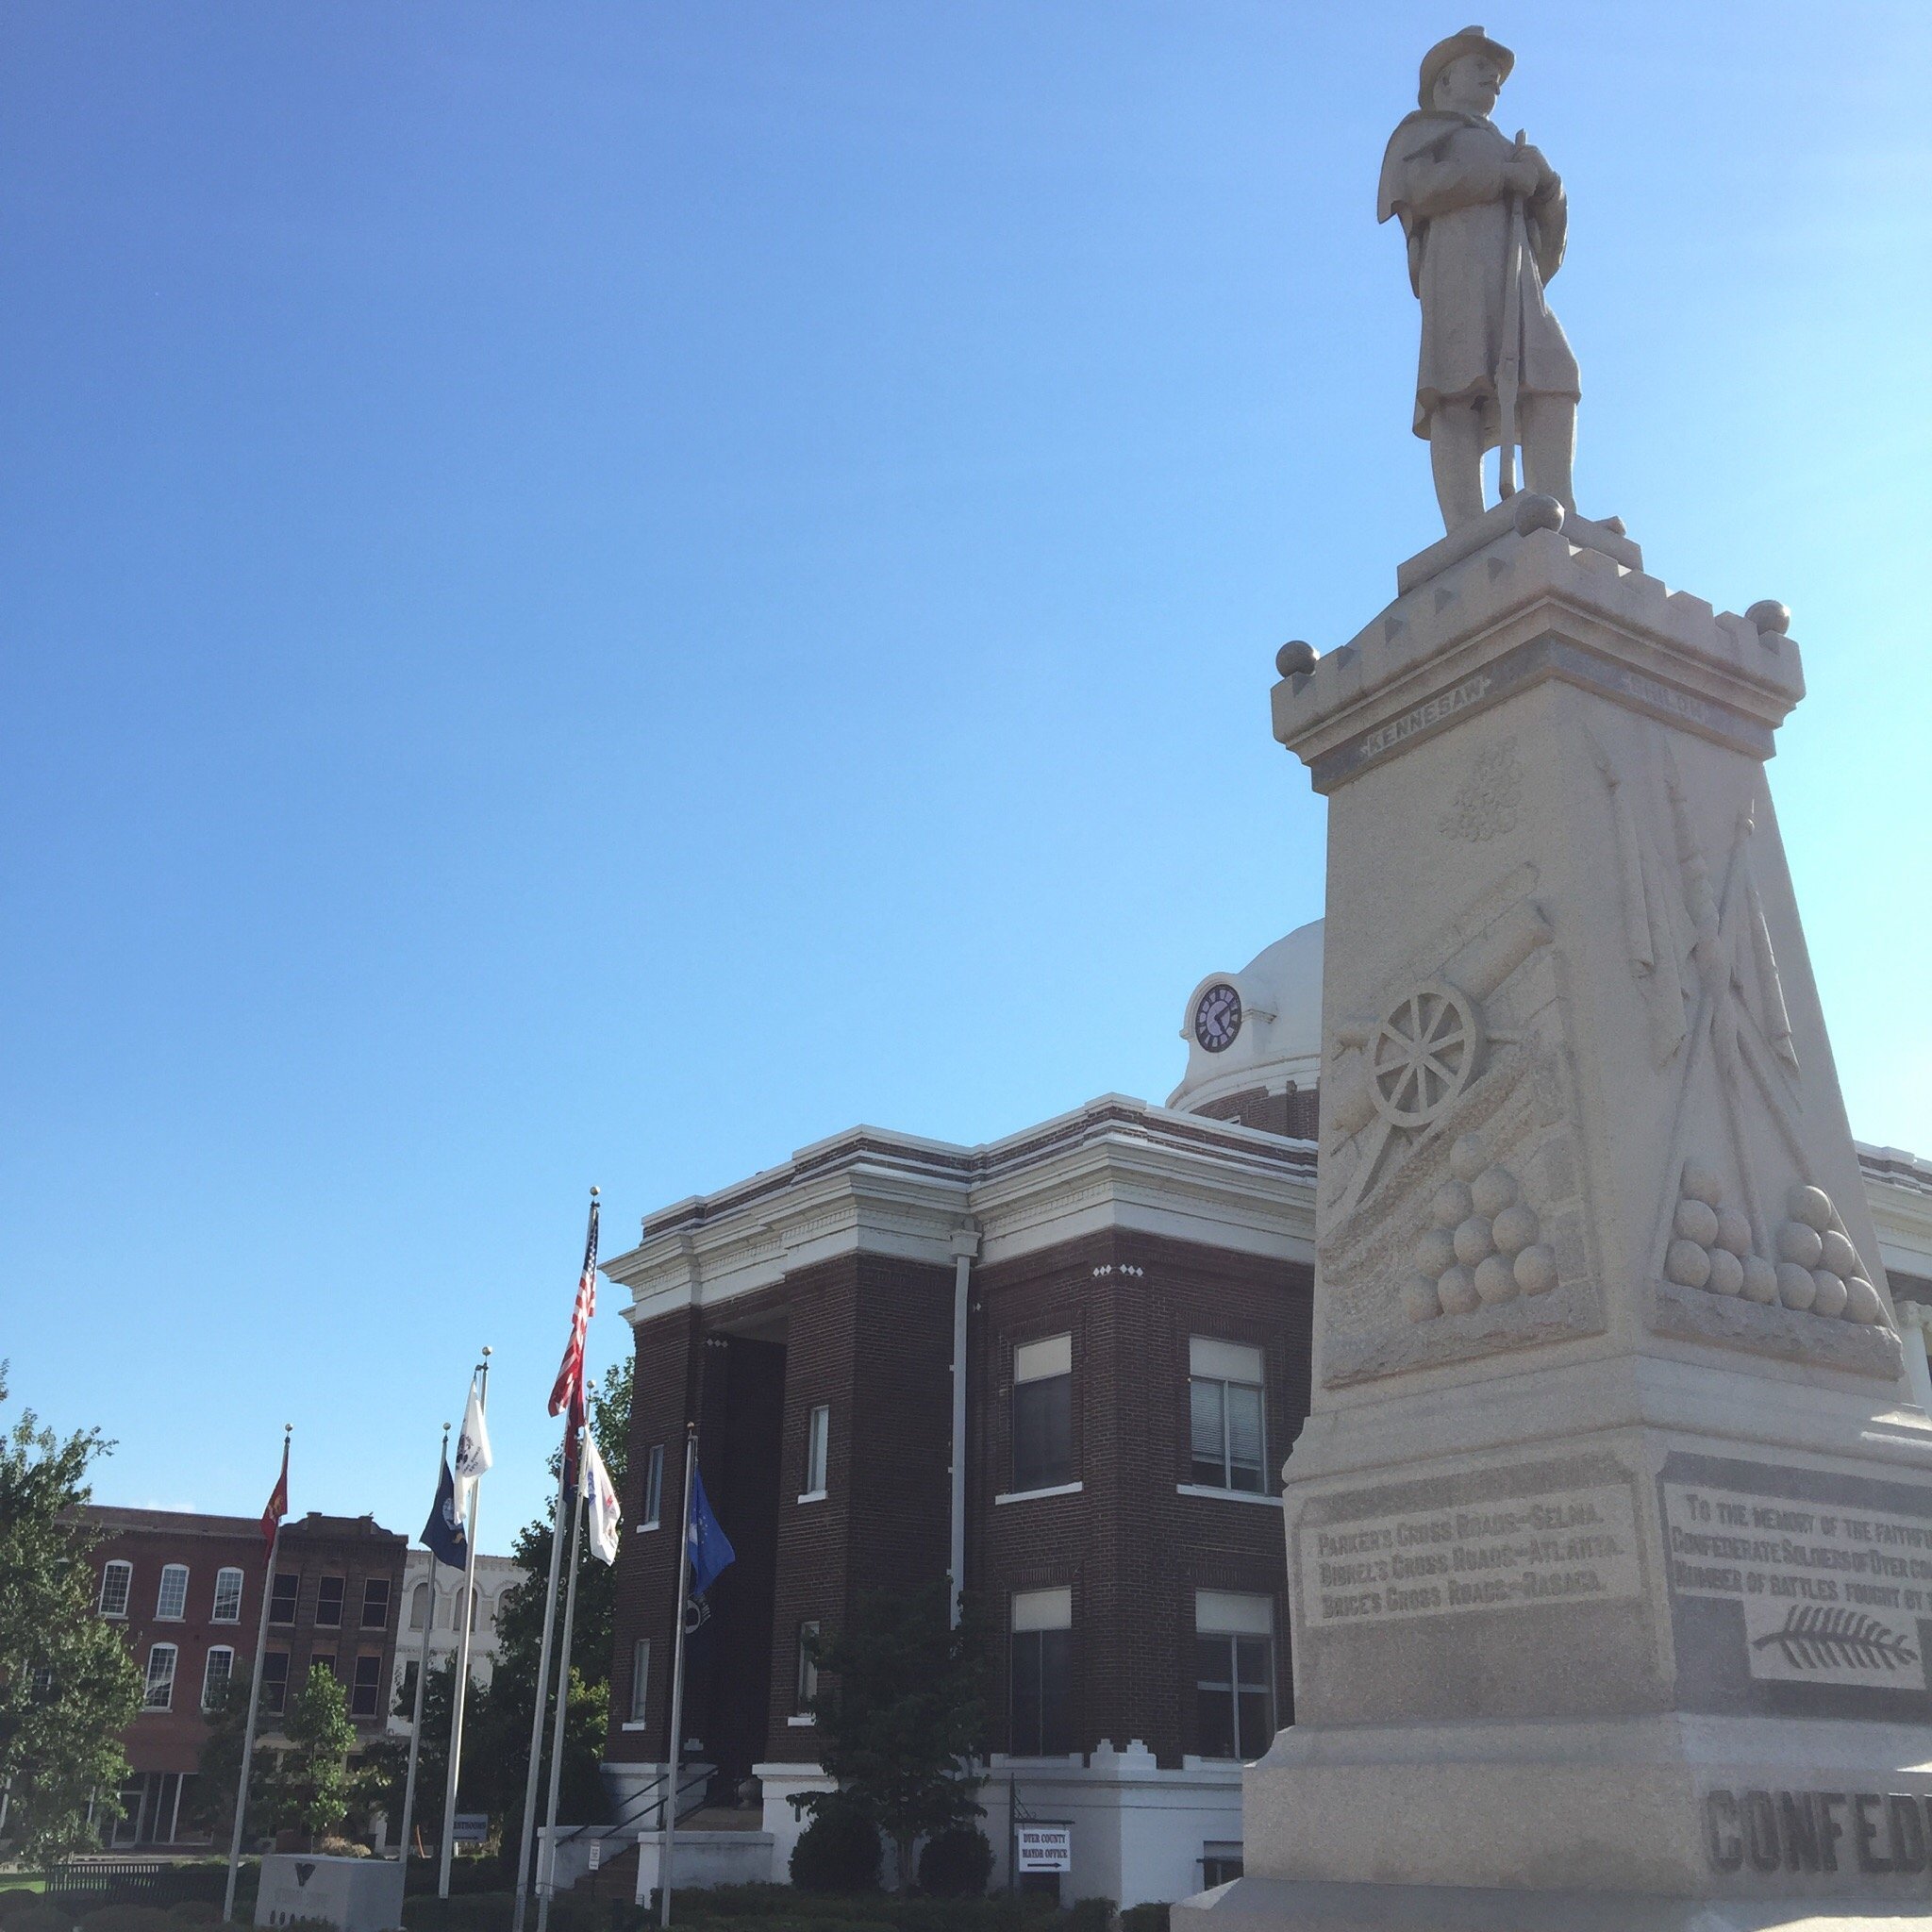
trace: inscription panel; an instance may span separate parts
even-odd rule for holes
[[[1748,1674],[1764,1681],[1926,1690],[1917,1619],[1932,1612],[1932,1523],[1874,1508],[1836,1507],[1708,1485],[1666,1481],[1662,1486],[1672,1586],[1679,1595],[1733,1599],[1742,1607]]]
[[[1633,1499],[1627,1485],[1602,1485],[1432,1508],[1421,1508],[1329,1524],[1303,1521],[1298,1533],[1305,1619],[1313,1626],[1364,1626],[1417,1618],[1639,1596],[1641,1587]]]

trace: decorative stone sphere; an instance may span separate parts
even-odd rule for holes
[[[1791,1219],[1811,1227],[1821,1233],[1831,1227],[1834,1216],[1830,1198],[1820,1189],[1800,1184],[1792,1186],[1788,1197],[1788,1211]]]
[[[1312,672],[1318,660],[1317,653],[1307,641],[1294,640],[1284,643],[1276,653],[1275,664],[1278,675],[1285,678]]]
[[[1847,1319],[1865,1325],[1875,1325],[1883,1320],[1883,1305],[1874,1284],[1864,1276],[1856,1274],[1846,1279],[1847,1300],[1845,1314]]]
[[[1705,1287],[1712,1292],[1726,1296],[1738,1296],[1741,1291],[1744,1280],[1744,1263],[1736,1254],[1721,1246],[1709,1252],[1710,1272]]]
[[[1487,1217],[1472,1214],[1457,1225],[1453,1239],[1457,1260],[1472,1269],[1494,1252],[1491,1222]]]
[[[1789,608],[1781,602],[1772,599],[1762,599],[1752,604],[1744,614],[1759,634],[1784,635],[1788,633],[1791,616]]]
[[[1451,1145],[1449,1156],[1450,1171],[1457,1179],[1466,1183],[1474,1182],[1489,1164],[1486,1146],[1480,1136],[1474,1133],[1467,1133],[1457,1137]]]
[[[1507,1169],[1500,1166],[1489,1166],[1472,1182],[1472,1196],[1475,1212],[1493,1217],[1513,1204],[1518,1199],[1519,1188],[1516,1179]]]
[[[1757,1255],[1748,1255],[1742,1258],[1743,1277],[1743,1298],[1764,1306],[1774,1305],[1779,1298],[1779,1283],[1777,1271],[1772,1262]]]
[[[1406,1281],[1401,1291],[1401,1304],[1410,1323],[1419,1324],[1435,1319],[1441,1312],[1436,1282],[1417,1274]]]
[[[1781,1260],[1793,1263],[1807,1270],[1817,1267],[1823,1258],[1823,1240],[1816,1229],[1800,1221],[1790,1219],[1780,1225],[1776,1240],[1777,1253]]]
[[[1860,1272],[1858,1257],[1850,1241],[1835,1228],[1824,1231],[1821,1236],[1822,1249],[1822,1265],[1834,1274],[1847,1279]]]
[[[1431,1217],[1438,1226],[1453,1229],[1473,1213],[1473,1203],[1468,1186],[1460,1180],[1450,1180],[1438,1189],[1431,1202]]]
[[[1495,1216],[1491,1229],[1491,1236],[1498,1252],[1513,1257],[1536,1241],[1540,1232],[1538,1215],[1524,1203],[1519,1202],[1505,1208]]]
[[[1686,1239],[1677,1239],[1671,1242],[1666,1257],[1664,1271],[1667,1280],[1688,1288],[1700,1289],[1706,1286],[1711,1271],[1711,1255],[1701,1245]]]
[[[1779,1297],[1785,1307],[1796,1310],[1809,1310],[1816,1297],[1817,1285],[1809,1269],[1789,1260],[1779,1262],[1776,1271]]]
[[[1514,523],[1518,534],[1524,537],[1539,529],[1561,530],[1565,515],[1562,505],[1554,497],[1534,492],[1521,492],[1515,497]]]
[[[1715,1244],[1741,1259],[1752,1251],[1752,1231],[1748,1221],[1742,1212],[1733,1208],[1723,1208],[1718,1210],[1718,1229]]]
[[[1707,1248],[1716,1242],[1720,1227],[1720,1219],[1717,1211],[1704,1200],[1687,1197],[1677,1203],[1674,1223],[1675,1233],[1684,1240]]]
[[[1680,1192],[1684,1198],[1701,1202],[1714,1208],[1719,1206],[1722,1198],[1721,1181],[1713,1169],[1699,1160],[1691,1159],[1686,1161],[1683,1172]]]
[[[1812,1274],[1816,1291],[1811,1312],[1824,1318],[1836,1319],[1844,1313],[1848,1301],[1847,1285],[1839,1275],[1824,1269],[1817,1269]]]
[[[1515,1298],[1520,1291],[1510,1260],[1498,1254],[1491,1254],[1474,1269],[1474,1284],[1480,1299],[1486,1304],[1492,1305]]]
[[[1457,1260],[1452,1231],[1443,1227],[1431,1227],[1422,1238],[1418,1244],[1415,1258],[1416,1267],[1432,1281],[1455,1264]]]
[[[1452,1315],[1471,1312],[1481,1305],[1473,1272],[1467,1267],[1457,1265],[1445,1272],[1437,1284],[1440,1305],[1444,1312]]]
[[[1554,1252],[1548,1244],[1537,1243],[1524,1249],[1514,1257],[1513,1272],[1517,1282],[1526,1295],[1539,1295],[1555,1288],[1557,1281],[1557,1267]]]

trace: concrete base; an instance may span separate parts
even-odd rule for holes
[[[1897,1932],[1932,1925],[1932,1913],[1923,1902],[1865,1900],[1757,1901],[1668,1898],[1653,1894],[1422,1886],[1356,1885],[1244,1877],[1174,1906],[1171,1916],[1173,1932]]]
[[[738,1831],[695,1831],[682,1827],[676,1832],[673,1874],[675,1893],[715,1886],[773,1882],[774,1840],[768,1833]],[[660,1880],[663,1834],[650,1831],[637,1837],[639,1857],[635,1902],[645,1905]]]
[[[405,1870],[402,1861],[297,1854],[272,1854],[264,1857],[253,1924],[259,1926],[284,1926],[298,1921],[323,1921],[346,1932],[391,1932],[401,1926]]]

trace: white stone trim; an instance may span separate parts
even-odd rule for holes
[[[993,1499],[995,1506],[1024,1502],[1080,1493],[1084,1489],[1084,1482],[1077,1480],[1071,1483],[1021,1491],[999,1493]]]
[[[1230,1490],[1224,1488],[1188,1483],[1177,1483],[1176,1494],[1196,1498],[1265,1506],[1279,1510],[1283,1498],[1278,1494]]]

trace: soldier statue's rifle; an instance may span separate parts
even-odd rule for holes
[[[1508,235],[1506,252],[1502,331],[1496,386],[1498,411],[1498,496],[1505,500],[1516,492],[1516,457],[1520,444],[1518,411],[1522,369],[1523,329],[1523,265],[1527,243],[1524,195],[1513,191],[1508,197]],[[1520,129],[1516,141],[1516,157],[1521,159],[1526,145],[1526,130]]]

